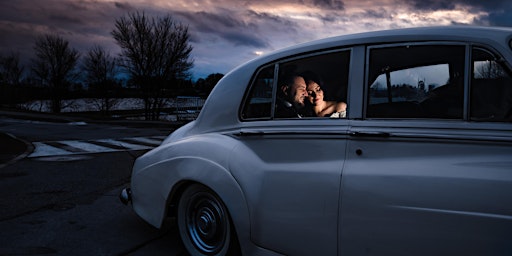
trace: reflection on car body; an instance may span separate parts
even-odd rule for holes
[[[197,119],[174,132],[159,146],[137,159],[133,168],[130,190],[123,190],[124,201],[131,200],[136,213],[155,227],[161,227],[166,217],[175,217],[185,246],[192,255],[386,255],[512,255],[512,215],[512,28],[454,27],[402,29],[341,36],[290,47],[256,59],[237,68],[225,76],[211,93]],[[286,74],[312,72],[322,77],[325,100],[346,103],[346,118],[312,117],[281,117],[276,114],[276,96]]]

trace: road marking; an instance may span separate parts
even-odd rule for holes
[[[137,137],[113,139],[83,140],[44,141],[42,142],[33,142],[34,150],[28,157],[29,158],[52,156],[72,155],[122,151],[151,149],[159,145],[166,136],[154,136],[150,137]]]
[[[48,142],[43,142],[43,143],[53,147],[60,148],[70,152],[77,153],[86,153],[87,151],[80,148],[76,147],[72,144],[67,144],[56,141],[52,141]]]

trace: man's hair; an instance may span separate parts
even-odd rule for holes
[[[297,73],[290,73],[282,76],[279,83],[280,87],[285,86],[288,88],[286,90],[289,95],[289,93],[293,84],[294,84],[295,80],[296,77],[300,77],[302,76]]]

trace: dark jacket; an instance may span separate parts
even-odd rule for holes
[[[277,118],[302,118],[303,116],[293,105],[293,104],[283,99],[279,98],[278,97],[276,104],[275,114],[274,117]]]

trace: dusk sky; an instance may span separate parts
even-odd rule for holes
[[[139,0],[121,1],[99,0],[0,0],[0,54],[20,53],[23,62],[32,58],[35,39],[38,35],[49,34],[56,34],[69,41],[71,46],[83,53],[97,44],[115,55],[121,52],[111,35],[115,20],[135,11],[144,12],[149,16],[162,17],[169,14],[176,20],[189,27],[193,49],[192,56],[195,65],[191,71],[195,79],[204,77],[212,73],[221,73],[225,74],[235,67],[258,56],[286,46],[331,36],[386,29],[436,25],[460,25],[505,26],[512,27],[512,0],[305,0]]]

